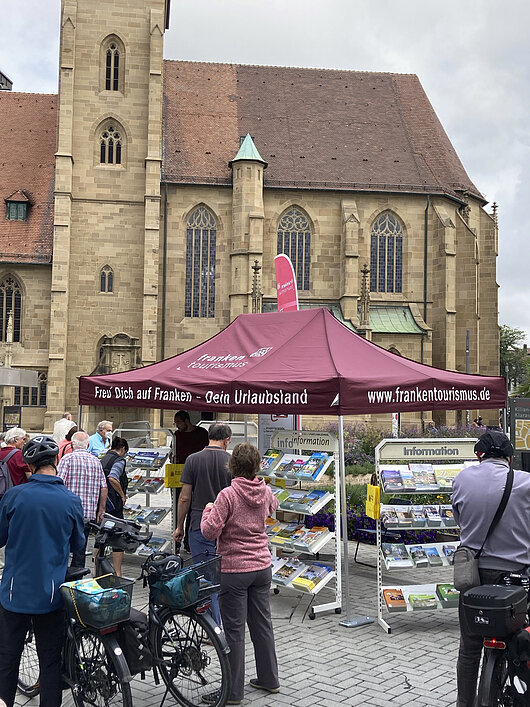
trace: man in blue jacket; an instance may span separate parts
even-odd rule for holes
[[[53,438],[41,435],[28,441],[22,451],[24,461],[29,467],[32,473],[27,483],[7,490],[0,502],[0,547],[6,546],[5,566],[0,587],[0,698],[10,707],[14,704],[20,660],[27,631],[33,621],[40,671],[40,707],[58,707],[62,702],[61,652],[64,636],[64,615],[59,587],[65,580],[70,552],[78,550],[85,545],[82,501],[64,486],[63,480],[56,476],[56,466],[58,447]]]

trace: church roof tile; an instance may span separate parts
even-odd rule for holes
[[[53,238],[53,203],[55,151],[56,147],[57,97],[53,95],[6,92],[0,92],[0,117],[2,141],[2,150],[0,158],[0,209],[4,209],[0,214],[0,262],[39,263],[49,263],[51,259]],[[8,200],[28,203],[26,220],[7,220],[5,210]]]
[[[468,176],[416,76],[401,74],[191,62],[166,60],[165,64],[163,137],[164,141],[163,179],[170,182],[231,184],[228,162],[238,149],[241,136],[251,133],[262,158],[270,163],[263,182],[265,186],[447,194],[456,197],[466,190],[481,199],[481,195]]]

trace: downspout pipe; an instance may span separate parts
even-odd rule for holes
[[[427,195],[427,201],[424,216],[424,276],[423,299],[423,318],[426,324],[427,322],[427,297],[428,275],[428,214],[430,206],[430,195]]]
[[[428,220],[430,204],[430,196],[428,193],[424,216],[424,271],[423,294],[423,319],[426,324],[427,322],[427,298],[428,276]],[[424,348],[425,332],[422,332],[421,339],[421,363],[424,364]],[[424,411],[420,412],[422,432],[425,428]]]
[[[161,360],[165,360],[166,330],[166,324],[167,288],[167,242],[168,228],[167,224],[168,208],[168,184],[164,181],[164,195],[163,218],[164,222],[163,229],[163,251],[162,274],[162,299],[161,316],[162,320],[161,333]],[[161,409],[160,422],[162,428],[164,425],[164,411]]]

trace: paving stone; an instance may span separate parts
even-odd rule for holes
[[[312,598],[283,589],[279,595],[270,595],[282,692],[272,695],[246,687],[243,703],[257,707],[291,706],[296,707],[395,707],[452,707],[455,702],[455,668],[459,636],[456,611],[447,611],[398,614],[385,616],[393,631],[389,636],[377,623],[355,628],[340,627],[339,622],[344,615],[338,616],[332,612],[318,615],[314,621],[309,620],[307,613]],[[375,570],[350,563],[352,615],[377,615]],[[159,707],[166,688],[155,685],[151,672],[144,681],[133,679],[132,686],[134,707]],[[247,631],[246,681],[256,675],[252,645]],[[424,573],[412,571],[412,577],[403,572],[397,575],[396,585],[426,581]],[[134,605],[138,608],[146,607],[148,594],[138,583],[134,591]],[[139,576],[139,564],[126,556],[124,565],[126,576]],[[17,707],[37,707],[39,701],[17,696]],[[315,604],[332,600],[332,592],[325,588],[314,600]],[[362,549],[363,557],[372,562],[375,557],[375,548],[366,546]],[[63,707],[73,707],[70,692],[64,692]],[[175,704],[174,700],[167,698],[166,707]],[[442,581],[435,575],[434,580]]]

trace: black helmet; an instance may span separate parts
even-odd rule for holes
[[[474,451],[481,454],[485,457],[501,457],[508,458],[514,455],[514,449],[508,437],[502,432],[493,430],[489,430],[480,437],[474,447]]]
[[[29,440],[24,446],[22,450],[23,462],[34,465],[45,459],[52,461],[54,460],[58,453],[59,449],[58,445],[52,437],[44,435],[38,435]]]

